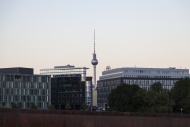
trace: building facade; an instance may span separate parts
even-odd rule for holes
[[[120,68],[112,69],[108,68],[108,70],[102,72],[102,76],[99,77],[99,79],[97,87],[97,95],[98,107],[106,107],[107,105],[107,98],[110,93],[112,89],[114,89],[119,85],[123,83],[130,84],[135,84],[144,89],[149,90],[151,85],[156,82],[160,82],[163,86],[164,89],[168,89],[169,90],[174,86],[175,82],[181,78],[190,77],[189,73],[189,69],[177,69],[173,67],[169,68],[130,68],[124,67],[126,68]]]
[[[54,68],[50,69],[42,69],[40,70],[40,74],[51,75],[52,85],[52,91],[51,96],[52,104],[55,105],[56,109],[64,109],[64,108],[67,102],[68,103],[72,106],[72,109],[79,109],[81,105],[81,104],[85,102],[88,106],[92,105],[92,77],[86,77],[86,70],[89,68],[83,67],[77,67],[69,65],[65,66],[55,66]]]
[[[20,68],[4,68],[0,69],[0,105],[2,106],[11,107],[13,103],[18,104],[16,105],[20,108],[32,108],[30,107],[34,104],[40,109],[46,109],[51,103],[51,77],[47,75],[34,75],[33,73],[33,69],[29,68],[22,68],[18,67]]]
[[[54,107],[57,109],[65,109],[65,105],[68,103],[71,105],[72,109],[77,110],[81,109],[81,104],[85,102],[86,102],[87,105],[91,105],[92,101],[91,103],[92,98],[91,96],[92,91],[88,91],[91,90],[86,87],[91,87],[91,84],[92,78],[86,77],[86,80],[88,81],[81,81],[81,75],[79,74],[75,74],[68,75],[57,75],[51,78],[52,86],[51,93],[52,97],[52,104],[56,106]],[[90,94],[90,95],[86,95],[86,94]]]

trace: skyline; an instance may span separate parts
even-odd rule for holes
[[[190,69],[190,23],[190,1],[186,0],[150,1],[152,0],[138,1],[127,1],[121,0],[116,2],[112,1],[66,1],[28,1],[20,0],[16,1],[12,0],[0,1],[0,68],[15,67],[25,67],[34,68],[34,73],[39,74],[41,69],[48,68],[52,68],[55,66],[63,66],[68,64],[80,67],[84,66],[90,68],[87,72],[87,76],[93,76],[93,67],[91,64],[92,54],[93,56],[94,28],[96,31],[96,48],[97,58],[99,63],[97,67],[97,81],[101,73],[108,65],[112,68],[129,67],[143,67],[162,68],[173,67]]]

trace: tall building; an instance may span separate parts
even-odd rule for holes
[[[98,63],[98,61],[96,57],[95,48],[95,29],[94,31],[94,49],[93,58],[91,62],[91,63],[93,66],[93,106],[97,106],[97,93],[96,86],[97,88],[96,79],[96,66]]]
[[[34,69],[30,68],[14,67],[16,68],[1,68],[0,71],[0,105],[8,107],[10,107],[14,104],[17,104],[19,108],[30,108],[34,104],[40,109],[47,109],[48,107],[51,103],[51,77],[47,75],[35,75],[33,74],[33,70]]]
[[[57,75],[53,76],[51,80],[52,82],[52,90],[51,94],[52,96],[51,101],[52,99],[52,104],[56,106],[54,107],[57,109],[65,109],[65,106],[68,102],[71,105],[72,109],[77,110],[79,110],[81,106],[82,103],[85,102],[85,82],[83,81],[81,81],[81,75],[77,74],[73,75],[66,75],[68,76],[62,75]]]
[[[99,77],[99,79],[97,89],[98,107],[106,107],[107,105],[107,98],[110,93],[112,89],[114,89],[119,85],[123,83],[130,84],[134,84],[138,85],[142,88],[148,90],[150,89],[150,85],[151,85],[156,82],[160,82],[163,86],[163,88],[170,90],[174,85],[176,81],[180,79],[181,78],[190,77],[189,73],[189,69],[177,69],[173,67],[167,68],[132,68],[126,67],[122,68],[110,69],[112,68],[108,66],[105,71],[102,72],[102,76]]]
[[[96,66],[98,63],[98,61],[96,57],[95,48],[95,29],[94,32],[94,49],[93,58],[91,62],[91,63],[93,66],[93,86],[95,90],[97,86],[96,83]]]
[[[51,91],[52,89],[51,96],[52,104],[56,106],[54,107],[57,109],[64,109],[65,105],[68,103],[71,105],[72,109],[80,109],[81,104],[85,102],[88,106],[92,105],[92,77],[86,77],[86,70],[89,68],[83,67],[77,67],[69,65],[65,66],[55,66],[54,68],[48,69],[42,69],[40,70],[40,74],[45,75],[51,75],[52,84]]]

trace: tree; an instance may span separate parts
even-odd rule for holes
[[[4,103],[3,101],[1,105],[0,103],[0,108],[12,108],[10,106],[6,105],[5,101]]]
[[[115,111],[126,112],[126,111],[130,112],[134,112],[139,110],[140,107],[142,102],[138,100],[142,100],[140,95],[139,97],[138,94],[140,94],[143,90],[137,85],[130,85],[126,84],[122,84],[118,86],[117,87],[117,88],[112,90],[108,97],[108,104],[111,109]]]
[[[81,109],[85,110],[88,106],[86,103],[87,102],[83,102],[81,105]]]
[[[138,86],[136,85],[129,85],[125,84],[119,85],[116,89],[112,90],[108,97],[108,104],[111,109],[115,111],[126,112],[140,112],[163,113],[172,112],[173,110],[174,101],[170,98],[168,91],[162,88],[162,84],[160,83],[156,83],[152,85],[150,90],[148,91],[144,90]]]
[[[32,102],[31,105],[31,109],[37,109],[37,105],[36,107],[35,103]]]
[[[148,101],[147,100],[147,91],[142,89],[140,90],[136,93],[136,98],[134,98],[135,101],[134,102],[136,106],[135,108],[136,108],[138,112],[147,112]]]
[[[171,91],[171,95],[175,103],[174,108],[174,112],[181,112],[181,108],[183,111],[183,113],[190,113],[190,78],[183,78],[179,80],[175,83],[175,84]]]
[[[67,110],[70,110],[71,108],[71,106],[68,102],[65,106],[66,111]]]
[[[55,106],[51,104],[48,106],[48,109],[55,109]]]
[[[157,82],[155,83],[150,86],[150,90],[146,92],[145,98],[144,101],[145,105],[144,110],[145,112],[158,113],[164,113],[171,112],[173,111],[173,107],[174,103],[172,99],[171,99],[169,94],[168,91],[162,88],[162,84],[159,82]]]
[[[2,106],[5,107],[5,102],[2,102]]]
[[[12,108],[18,108],[18,106],[14,101],[11,105]]]
[[[172,99],[171,100],[169,94],[167,90],[163,89],[163,90],[157,92],[155,91],[149,90],[151,91],[147,91],[145,98],[147,99],[145,99],[145,103],[147,106],[146,105],[145,110],[146,112],[157,113],[166,113],[171,112],[173,111],[173,107],[174,103]]]
[[[150,89],[153,91],[158,92],[163,90],[162,85],[160,82],[155,82],[155,83],[151,85]]]

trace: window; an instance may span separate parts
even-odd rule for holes
[[[38,82],[41,82],[41,77],[38,77]]]

